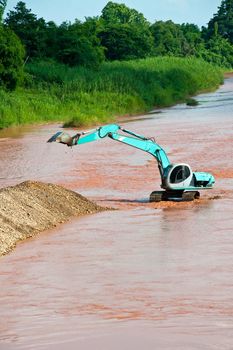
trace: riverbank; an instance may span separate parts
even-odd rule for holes
[[[233,71],[228,71],[230,72],[225,72],[224,75],[225,78],[232,78],[233,76]]]
[[[5,128],[14,125],[30,124],[57,121],[63,122],[66,126],[89,126],[95,124],[112,122],[118,117],[124,115],[133,115],[146,112],[155,107],[167,107],[183,101],[200,92],[216,89],[223,81],[222,69],[195,58],[155,57],[141,60],[106,63],[97,71],[84,68],[70,68],[64,65],[47,62],[43,62],[31,64],[26,67],[27,75],[24,86],[11,93],[0,91],[1,104],[0,109],[0,128]]]
[[[65,222],[72,216],[78,216],[103,211],[104,209],[75,192],[68,190],[60,186],[32,181],[27,181],[18,185],[0,189],[0,256],[5,254],[12,250],[18,242],[34,236],[40,232]]]

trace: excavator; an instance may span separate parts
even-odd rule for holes
[[[172,201],[191,201],[200,197],[200,193],[199,190],[210,189],[212,188],[215,182],[214,176],[206,172],[193,172],[188,164],[183,163],[175,164],[171,163],[164,149],[152,138],[148,138],[126,129],[116,124],[109,124],[87,131],[78,132],[73,137],[64,132],[58,132],[51,137],[47,142],[58,142],[66,145],[70,147],[87,143],[103,139],[108,136],[111,139],[136,148],[148,153],[155,157],[161,178],[161,188],[164,190],[154,191],[150,194],[149,202]]]

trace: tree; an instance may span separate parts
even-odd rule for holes
[[[22,41],[26,49],[27,56],[32,57],[43,57],[45,53],[45,38],[46,24],[44,19],[42,18],[37,19],[37,16],[31,12],[31,10],[26,8],[26,4],[21,1],[17,3],[14,11],[10,11],[7,15],[5,20],[5,24],[13,30],[19,37]]]
[[[150,29],[154,40],[154,55],[164,55],[185,56],[190,50],[190,46],[183,33],[180,25],[176,24],[170,20],[165,22],[162,21],[158,21],[151,25]]]
[[[25,55],[24,49],[19,39],[15,34],[15,33],[8,28],[4,28],[3,26],[0,26],[0,86],[5,88],[9,90],[14,90],[19,82],[22,80],[23,75],[23,71],[24,53]]]
[[[101,17],[100,18],[105,21],[106,24],[129,24],[142,27],[149,27],[149,23],[142,14],[137,11],[133,9],[128,8],[125,4],[120,4],[109,1],[107,5],[103,8]]]
[[[229,68],[233,67],[233,47],[228,40],[219,35],[215,35],[207,41],[206,46],[206,50],[205,50],[201,53],[201,57],[207,61],[217,65]]]
[[[209,21],[207,30],[204,30],[204,33],[207,39],[208,39],[214,35],[218,34],[222,36],[224,38],[229,40],[232,45],[233,43],[233,0],[222,0],[220,7],[218,9],[218,13],[214,14],[213,18]]]
[[[141,58],[151,55],[153,46],[153,41],[150,32],[146,29],[143,30],[135,26],[127,24],[110,24],[101,31],[99,35],[101,39],[101,43],[106,49],[105,55],[108,60],[125,60]]]
[[[199,53],[201,51],[204,49],[205,45],[204,39],[202,38],[202,34],[198,26],[194,24],[185,23],[187,24],[181,24],[180,29],[181,29],[186,40],[188,44],[186,47],[187,48],[186,55],[189,55],[200,56]]]
[[[50,21],[45,24],[45,27],[41,32],[44,43],[43,56],[47,58],[50,58],[55,59],[56,57],[59,46],[58,41],[58,33],[59,29],[57,25],[52,21]]]
[[[7,4],[7,0],[0,0],[0,23],[2,23],[2,20],[4,12],[5,9]]]
[[[100,18],[101,27],[99,31],[99,37],[100,37],[102,46],[104,46],[106,50],[105,54],[107,59],[112,60],[126,60],[146,57],[151,54],[153,46],[153,42],[149,27],[149,23],[142,14],[134,9],[129,9],[126,5],[115,3],[110,1],[103,9]]]
[[[57,56],[58,60],[62,62],[71,66],[81,65],[92,68],[98,68],[104,59],[104,50],[100,44],[100,40],[97,36],[96,31],[96,24],[95,20],[88,18],[84,24],[76,20],[75,24],[70,24],[64,23],[59,27],[58,32],[58,49]]]

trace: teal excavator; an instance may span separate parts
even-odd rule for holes
[[[111,124],[102,126],[96,129],[80,132],[72,136],[64,132],[58,132],[51,137],[47,142],[59,142],[71,147],[102,139],[108,137],[113,140],[118,141],[146,152],[154,156],[157,162],[161,178],[161,191],[153,191],[150,195],[150,202],[158,202],[162,200],[183,201],[191,201],[200,197],[199,190],[207,189],[211,189],[215,183],[215,179],[211,174],[204,172],[193,172],[188,164],[183,163],[177,164],[172,164],[169,160],[166,153],[161,146],[157,144],[153,138],[148,138],[133,132],[115,124]]]

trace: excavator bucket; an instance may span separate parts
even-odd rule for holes
[[[65,144],[68,146],[72,146],[78,142],[80,135],[79,133],[73,136],[70,136],[69,134],[62,132],[58,132],[52,136],[47,142],[56,142],[60,143]]]
[[[52,136],[47,142],[56,142],[56,141],[58,137],[59,136],[63,133],[62,132],[58,132]]]

